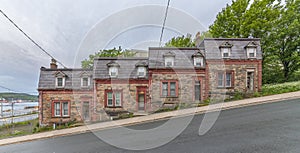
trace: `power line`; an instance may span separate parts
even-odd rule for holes
[[[167,7],[166,8],[165,15],[162,28],[160,37],[159,46],[160,47],[161,47],[162,39],[164,31],[167,18],[168,14],[169,4],[170,6],[170,0],[168,0]]]
[[[67,68],[66,66],[59,61],[57,60],[49,53],[44,49],[36,42],[28,35],[13,21],[0,9],[0,11],[4,16],[6,18],[22,33],[33,43],[41,50],[46,54],[53,59],[58,63],[65,68]]]
[[[4,89],[10,92],[17,93],[30,94],[37,93],[39,93],[35,91],[33,92],[23,92],[17,91],[13,89],[6,87],[2,85],[0,85],[0,88]]]
[[[7,87],[3,86],[0,85],[0,88],[2,88],[9,91],[14,92],[14,90]]]

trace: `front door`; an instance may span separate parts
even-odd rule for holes
[[[195,93],[194,92],[195,98],[194,96],[195,100],[196,101],[201,101],[201,88],[200,81],[195,81],[194,91]]]
[[[84,121],[85,121],[89,120],[90,116],[89,113],[89,102],[83,102],[82,109],[82,117]]]
[[[253,91],[254,87],[254,72],[247,72],[247,87],[248,91]]]
[[[138,110],[140,111],[144,111],[145,109],[145,93],[141,93],[143,94],[139,93],[138,96]]]

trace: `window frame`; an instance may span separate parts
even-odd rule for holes
[[[221,47],[220,50],[221,48],[221,52],[222,58],[226,58],[224,59],[229,58],[231,57],[231,47]],[[225,51],[224,53],[225,50],[229,52],[227,52],[228,54],[229,55],[225,57],[224,55]]]
[[[65,118],[69,118],[71,113],[71,108],[70,104],[71,105],[70,101],[63,100],[61,101],[55,100],[57,101],[52,101],[52,117]],[[64,114],[64,104],[67,103],[67,114]],[[56,104],[60,104],[58,105],[59,107],[59,114],[57,114]]]
[[[146,75],[146,67],[142,66],[139,66],[137,69],[137,76],[140,78],[144,78]],[[140,72],[141,69],[143,73],[143,75],[140,75],[141,70]]]
[[[82,77],[81,80],[81,87],[88,87],[90,86],[90,77]],[[85,86],[84,83],[84,79],[87,79],[87,85]]]
[[[56,81],[55,84],[56,88],[64,88],[65,86],[65,77],[56,77]],[[62,84],[60,87],[58,83],[59,83],[58,79],[62,79]]]
[[[194,66],[196,67],[200,67],[204,66],[204,58],[202,57],[194,57]],[[200,60],[200,65],[197,65],[198,61],[197,63],[197,60]]]
[[[247,47],[246,50],[247,54],[247,58],[251,58],[249,59],[253,58],[257,58],[257,48],[255,47]],[[252,58],[250,55],[250,50],[254,50],[253,51],[254,56]]]
[[[119,71],[118,67],[114,66],[110,66],[112,67],[109,67],[109,76],[112,78],[116,78],[118,75],[118,71]],[[112,69],[113,71],[114,69],[116,74],[114,75],[112,75],[112,71],[113,73]]]
[[[160,87],[161,92],[160,93],[161,97],[178,97],[178,80],[164,80],[162,81],[161,82],[161,89]],[[175,95],[171,95],[171,83],[175,83]],[[163,90],[164,85],[162,84],[167,84],[167,95],[164,95],[164,88]]]
[[[230,71],[221,71],[217,72],[216,83],[217,81],[217,88],[234,88],[234,71],[232,70]],[[229,87],[227,83],[228,79],[228,76],[227,78],[228,73],[230,75],[229,79],[230,81],[230,85]],[[220,85],[220,81],[222,80],[222,85]],[[220,78],[221,75],[221,80]]]
[[[123,91],[121,90],[105,90],[105,107],[112,108],[124,107],[123,106]],[[108,95],[110,92],[112,96],[111,100],[112,98],[112,105],[108,104]],[[117,98],[116,94],[119,94],[119,98],[120,102],[121,103],[117,104],[117,100],[116,96]]]
[[[173,67],[174,66],[174,62],[175,58],[173,57],[164,57],[165,68],[166,67]],[[171,64],[172,65],[168,65],[169,61]]]

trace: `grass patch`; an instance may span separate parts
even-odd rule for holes
[[[300,81],[297,81],[293,82],[289,82],[278,84],[267,84],[262,86],[262,91],[261,95],[263,96],[279,94],[291,92],[300,91]]]

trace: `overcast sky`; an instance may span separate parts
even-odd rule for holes
[[[167,0],[65,0],[0,0],[0,9],[4,12],[18,25],[47,51],[69,68],[80,67],[80,61],[90,54],[95,52],[100,49],[122,46],[124,48],[146,49],[150,46],[154,46],[158,44]],[[0,67],[0,85],[8,88],[14,91],[37,94],[37,89],[40,66],[49,67],[50,58],[42,52],[21,33],[0,13]],[[213,1],[201,0],[171,0],[169,14],[166,24],[167,28],[163,37],[164,42],[175,36],[190,33],[194,36],[197,31],[207,30],[209,26],[213,23],[218,12],[227,5],[232,0],[217,0]],[[9,91],[0,87],[0,93]]]

